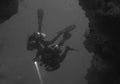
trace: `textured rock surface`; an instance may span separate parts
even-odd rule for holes
[[[86,76],[86,80],[88,80],[88,84],[119,84],[120,82],[120,69],[119,71],[120,64],[119,59],[120,61],[119,55],[120,57],[119,51],[120,53],[120,40],[119,36],[120,36],[119,30],[120,24],[120,1],[118,0],[79,0],[80,7],[81,5],[84,11],[85,10],[87,16],[89,20],[89,33],[87,33],[85,34],[86,40],[84,41],[84,45],[89,52],[93,52],[94,54],[93,58],[91,61],[91,66],[88,70],[88,72]]]
[[[14,15],[18,12],[18,0],[0,0],[0,24],[4,22]]]

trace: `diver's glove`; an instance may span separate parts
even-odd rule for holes
[[[40,62],[40,58],[38,57],[34,57],[33,60],[33,62],[38,61],[36,62]]]

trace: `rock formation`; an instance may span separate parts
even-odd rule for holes
[[[4,22],[10,18],[18,12],[18,0],[0,0],[0,24]]]
[[[85,12],[86,17],[89,19],[89,33],[85,33],[85,35],[84,35],[86,39],[84,42],[84,45],[87,50],[91,53],[91,52],[94,53],[93,59],[91,61],[91,66],[88,70],[88,72],[85,78],[88,82],[88,84],[120,84],[120,56],[119,58],[120,54],[120,40],[119,36],[120,36],[119,30],[120,26],[120,0],[79,0],[79,4]]]

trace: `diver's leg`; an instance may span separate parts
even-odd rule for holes
[[[61,62],[64,60],[67,55],[68,51],[74,51],[72,50],[77,51],[79,50],[72,48],[68,46],[65,48],[65,50],[61,56]]]
[[[70,33],[69,32],[76,28],[76,25],[72,24],[74,25],[71,25],[62,30],[58,32],[57,31],[58,35],[57,36],[53,38],[50,42],[52,44],[63,34],[64,34],[63,38],[65,35],[65,40],[66,38],[66,34],[68,37],[68,33],[70,36]]]
[[[50,42],[52,45],[62,34],[63,33],[59,33],[58,35],[53,38]]]
[[[42,30],[42,28],[41,30],[43,21],[44,14],[44,10],[39,8],[37,10],[38,23],[38,30],[36,31],[41,32]]]
[[[63,46],[65,42],[66,41],[70,39],[72,35],[69,33],[65,33],[63,36],[63,38],[59,43],[58,45],[61,46]]]
[[[75,29],[77,27],[75,26],[77,25],[73,24],[68,26],[62,30],[57,32],[58,34],[61,33],[68,33]]]
[[[62,39],[58,44],[59,47],[63,46],[65,42],[65,39]]]
[[[64,60],[67,55],[67,54],[69,50],[68,45],[65,49],[65,50],[61,56],[61,62]]]

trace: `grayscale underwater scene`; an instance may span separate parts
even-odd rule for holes
[[[120,84],[120,60],[119,56],[120,48],[119,30],[120,22],[120,0],[0,0],[0,84]]]

